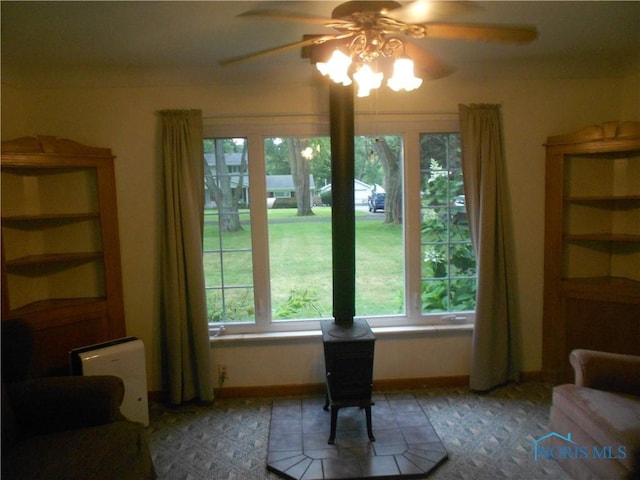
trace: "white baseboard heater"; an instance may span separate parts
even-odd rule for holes
[[[121,378],[125,386],[125,393],[121,411],[127,419],[149,426],[148,397],[146,375],[145,351],[143,342],[135,337],[128,337],[111,341],[79,348],[72,350],[70,354],[71,372],[75,375],[113,375]]]

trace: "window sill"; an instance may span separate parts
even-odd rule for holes
[[[271,341],[276,342],[284,340],[300,340],[321,338],[321,330],[308,330],[306,331],[270,332],[260,333],[234,334],[223,334],[209,338],[211,345],[222,343],[245,342],[267,342]],[[446,325],[410,326],[398,327],[371,327],[376,338],[387,338],[406,335],[431,335],[453,333],[461,333],[472,332],[474,328],[474,323],[464,323],[466,324]]]

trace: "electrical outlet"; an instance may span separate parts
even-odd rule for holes
[[[225,381],[228,377],[227,370],[227,368],[225,364],[218,364],[217,368],[218,374],[218,388],[222,388]]]

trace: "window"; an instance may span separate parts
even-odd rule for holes
[[[271,312],[273,322],[313,318],[331,318],[332,313],[331,224],[331,207],[320,198],[323,191],[318,185],[327,185],[331,178],[330,161],[330,141],[328,136],[297,137],[267,137],[264,141],[265,163],[265,181],[268,193],[279,191],[288,194],[279,196],[267,205]]]
[[[422,194],[421,211],[422,215],[421,232],[421,244],[423,253],[421,306],[424,313],[465,311],[475,309],[476,277],[476,267],[466,211],[461,162],[460,137],[458,133],[445,133],[441,134],[421,134],[420,141],[421,188]]]
[[[402,137],[397,135],[380,135],[376,136],[356,136],[355,141],[355,178],[367,186],[363,191],[358,189],[361,184],[354,185],[356,208],[356,315],[364,317],[405,315],[405,257],[403,247],[403,227],[402,174],[403,144]]]
[[[247,165],[248,154],[246,139],[240,138],[204,139],[205,163],[205,201],[203,247],[203,257],[208,317],[210,322],[254,321],[254,308],[251,230]]]
[[[204,260],[209,320],[212,325],[223,324],[229,332],[241,333],[317,329],[317,320],[332,318],[331,200],[331,173],[330,140],[323,124],[276,124],[266,121],[258,124],[218,125],[212,131],[229,135],[205,139],[206,189]],[[466,218],[458,133],[421,133],[425,123],[400,122],[377,126],[376,131],[403,132],[399,134],[358,134],[355,139],[356,279],[356,315],[366,317],[372,326],[400,326],[445,323],[462,316],[472,321],[475,298],[475,262]]]

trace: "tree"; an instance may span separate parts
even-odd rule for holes
[[[287,144],[282,138],[274,137],[276,138],[266,138],[265,143],[266,173],[268,175],[286,175],[291,173],[291,169],[289,156],[289,152]]]
[[[424,311],[434,312],[443,311],[472,310],[475,306],[476,281],[475,276],[475,261],[464,202],[464,193],[461,166],[461,152],[459,134],[438,134],[423,135],[421,139],[422,201],[422,236],[424,245],[423,264],[422,306]]]
[[[330,137],[312,137],[308,139],[308,143],[312,150],[313,156],[309,163],[310,163],[310,172],[313,176],[316,188],[318,189],[325,185],[331,183],[331,148]]]
[[[384,181],[383,186],[386,192],[385,201],[385,223],[394,224],[402,224],[402,178],[400,161],[400,157],[397,144],[394,152],[389,143],[392,137],[387,140],[387,138],[382,137],[375,140],[373,146],[382,164],[384,173]]]
[[[362,136],[356,136],[354,141],[355,151],[354,166],[355,178],[364,182],[370,185],[382,185],[384,181],[384,174],[380,159],[376,153],[373,145],[376,141],[376,137]]]
[[[420,140],[421,158],[422,169],[426,169],[425,173],[422,177],[422,190],[427,192],[428,186],[426,180],[432,178],[432,160],[435,160],[440,169],[455,170],[461,170],[461,156],[460,135],[438,134],[422,135]],[[462,190],[462,182],[458,187]]]
[[[287,142],[291,167],[291,173],[295,188],[297,207],[297,216],[309,216],[314,215],[311,206],[310,183],[310,168],[309,164],[313,154],[304,152],[313,152],[306,139],[301,139],[297,137],[288,137]]]
[[[218,209],[218,219],[221,231],[232,232],[242,230],[239,215],[239,206],[244,188],[244,175],[247,163],[247,142],[243,141],[241,147],[241,161],[239,169],[231,175],[226,164],[225,152],[230,149],[227,139],[218,139],[212,140],[206,139],[205,144],[205,152],[215,153],[215,171],[212,171],[211,167],[205,160],[205,182],[210,196],[210,200],[214,201]],[[231,182],[236,179],[235,189]],[[233,147],[230,153],[235,151],[237,147]]]

